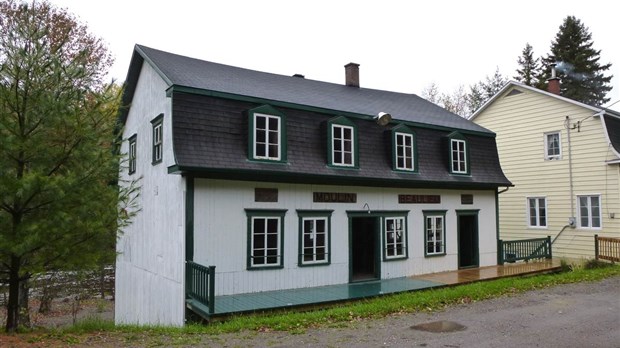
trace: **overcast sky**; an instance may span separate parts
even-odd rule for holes
[[[180,0],[170,1],[148,0],[51,0],[57,6],[66,8],[88,26],[91,32],[104,40],[116,59],[109,75],[121,82],[125,79],[133,47],[136,43],[158,49],[214,62],[285,75],[302,74],[311,79],[344,84],[344,65],[353,62],[360,64],[360,82],[362,87],[419,94],[434,81],[442,92],[451,92],[460,85],[467,87],[494,73],[497,67],[503,75],[513,78],[517,65],[517,59],[528,41],[532,45],[536,56],[546,55],[565,17],[573,14],[589,28],[596,49],[601,50],[601,63],[612,63],[613,85],[610,104],[620,100],[620,44],[617,24],[618,12],[609,7],[614,3],[606,0],[522,1],[437,0],[421,1],[257,0]],[[612,107],[620,111],[620,102]]]

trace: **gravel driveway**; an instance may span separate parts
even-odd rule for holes
[[[261,333],[251,332],[204,337],[202,344],[212,347],[591,347],[620,348],[620,277],[614,277],[599,282],[570,284],[511,296],[451,307],[442,312],[395,315],[380,319],[359,321],[342,328],[330,328],[312,329],[303,334],[276,332]],[[461,329],[453,332],[432,332],[411,328],[418,325],[428,329]]]

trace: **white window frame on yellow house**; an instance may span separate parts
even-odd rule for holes
[[[544,133],[544,142],[545,150],[544,155],[545,160],[560,160],[562,157],[561,133],[560,131],[555,131],[553,132],[548,132]],[[550,146],[549,137],[554,135],[557,135],[557,149],[558,153],[556,154],[551,154],[549,153],[550,149]]]
[[[602,194],[585,194],[576,196],[577,220],[579,228],[583,229],[598,230],[602,229],[603,222],[602,207]],[[596,197],[598,201],[598,217],[593,214],[592,198]],[[582,206],[582,198],[586,199],[586,216],[583,215]],[[596,217],[598,220],[598,226],[593,226]],[[587,223],[583,225],[583,218],[587,218]]]
[[[544,229],[548,228],[548,216],[547,201],[546,197],[542,196],[527,196],[526,199],[526,205],[527,213],[526,211],[527,219],[527,226],[530,228],[535,228]],[[532,208],[531,204],[534,200],[535,224],[532,224]],[[544,212],[544,225],[540,223],[541,213],[541,207]],[[541,204],[541,199],[542,201],[542,207]]]

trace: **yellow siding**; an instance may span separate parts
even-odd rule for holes
[[[554,256],[577,258],[594,257],[594,234],[620,238],[620,164],[609,165],[604,162],[616,158],[607,142],[600,117],[593,117],[594,111],[541,93],[514,86],[523,93],[510,96],[503,95],[498,98],[473,120],[477,123],[495,132],[501,165],[506,175],[515,186],[500,195],[500,238],[507,240],[550,236],[554,239],[567,223],[570,216],[577,216],[578,205],[576,195],[601,195],[602,229],[566,228],[553,245]],[[547,197],[547,228],[529,228],[527,218],[527,197]],[[544,160],[545,149],[544,133],[560,131],[562,159],[558,160]],[[569,154],[568,132],[565,126],[566,115],[570,117],[570,129],[573,179],[573,197],[570,196]],[[571,200],[575,207],[571,214]],[[581,120],[580,127],[572,129]]]

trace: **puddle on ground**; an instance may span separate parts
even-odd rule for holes
[[[467,327],[456,322],[450,321],[437,321],[411,326],[412,329],[417,330],[438,333],[442,333],[460,331],[465,330]]]

